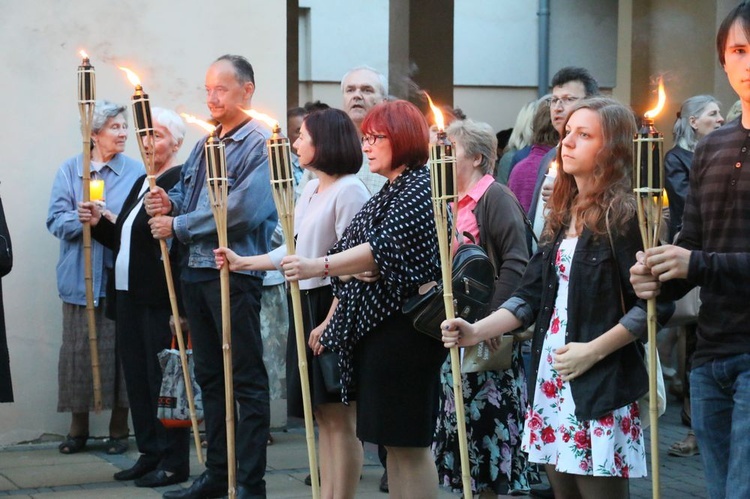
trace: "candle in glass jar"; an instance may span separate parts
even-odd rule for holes
[[[101,179],[91,179],[89,187],[90,197],[90,201],[104,201],[104,181]]]

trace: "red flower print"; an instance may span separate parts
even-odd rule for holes
[[[554,381],[549,380],[542,383],[542,391],[547,398],[554,398],[557,392],[557,387]]]
[[[603,435],[603,431],[602,428],[598,427],[597,426],[594,430],[594,434],[596,437],[600,437]]]
[[[563,386],[563,381],[561,377],[556,377],[555,380],[556,385],[559,391]]]
[[[583,472],[588,471],[589,467],[589,465],[587,461],[585,460],[580,462],[579,467]]]
[[[632,440],[636,440],[639,438],[641,430],[639,425],[632,425],[630,429],[631,437]]]
[[[632,403],[630,406],[630,414],[631,418],[641,417],[640,416],[639,403]]]
[[[621,476],[624,478],[629,478],[629,467],[627,466],[623,466],[621,470]]]
[[[542,417],[536,412],[532,411],[531,415],[528,419],[528,428],[531,430],[541,430],[543,423]],[[532,437],[534,435],[532,432]]]
[[[562,252],[558,250],[558,251],[556,254],[555,264],[556,266],[560,264],[561,260]]]
[[[562,439],[565,443],[569,442],[570,438],[570,433],[566,431],[562,432]]]
[[[547,364],[552,364],[553,360],[553,359],[551,355],[552,354],[548,354],[546,360]]]
[[[586,431],[581,430],[576,432],[574,436],[575,443],[578,449],[587,449],[590,445],[590,437]]]
[[[555,442],[556,439],[554,431],[552,427],[550,426],[546,426],[542,431],[541,438],[544,443],[550,443]]]
[[[614,425],[614,418],[613,413],[610,412],[610,413],[599,419],[599,423],[603,426],[610,428]]]
[[[564,264],[560,264],[559,267],[559,272],[562,274],[566,273],[565,272],[565,266]]]
[[[620,428],[624,434],[628,434],[630,432],[631,426],[631,420],[629,417],[625,417],[621,420],[620,424]]]
[[[621,454],[616,452],[614,456],[614,460],[615,468],[617,469],[621,469],[623,465],[622,455]]]
[[[554,334],[558,333],[560,329],[560,321],[558,317],[554,317],[554,318],[551,324],[550,329],[551,333]]]
[[[533,444],[537,441],[538,437],[536,432],[531,432],[530,435],[529,443],[530,445]]]

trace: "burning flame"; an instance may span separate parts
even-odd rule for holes
[[[83,59],[88,59],[89,57],[87,53],[83,50],[80,50],[79,53]]]
[[[658,94],[658,101],[657,105],[654,109],[647,111],[644,115],[644,117],[650,119],[654,119],[662,110],[666,102],[666,95],[664,87],[663,78],[659,77]]]
[[[199,119],[192,115],[184,113],[180,113],[187,123],[195,124],[205,129],[208,133],[212,133],[215,131],[216,127],[205,121]]]
[[[429,105],[432,111],[435,118],[435,121],[439,131],[443,131],[445,127],[443,115],[439,108],[436,107],[427,92],[423,92],[426,97],[427,97]]]
[[[279,127],[279,122],[268,115],[258,112],[252,109],[248,110],[241,108],[243,112],[254,119],[258,119],[264,122],[273,129]]]
[[[141,86],[141,82],[139,77],[138,76],[138,75],[128,68],[120,66],[118,66],[119,69],[125,72],[128,78],[132,85],[136,86]]]

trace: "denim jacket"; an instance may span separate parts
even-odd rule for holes
[[[635,216],[628,223],[625,231],[619,233],[612,227],[616,261],[607,235],[596,236],[586,228],[580,236],[574,252],[569,282],[566,342],[589,342],[620,323],[638,339],[614,352],[593,366],[587,372],[571,381],[571,389],[576,408],[576,417],[580,420],[598,419],[613,410],[635,401],[648,391],[648,374],[644,360],[642,341],[646,341],[647,322],[646,303],[637,298],[629,281],[629,269],[635,262],[635,253],[643,248],[637,220]],[[520,286],[511,298],[502,305],[522,321],[524,328],[536,322],[532,344],[532,379],[536,380],[541,358],[544,339],[552,317],[558,286],[555,264],[556,256],[565,233],[561,229],[552,242],[541,245],[528,265]],[[672,302],[659,305],[659,322],[664,323],[673,309]],[[534,390],[530,390],[530,401],[533,405]],[[626,311],[623,315],[621,295]]]
[[[66,160],[56,173],[51,193],[46,224],[49,231],[60,240],[59,259],[57,265],[57,282],[59,296],[64,302],[77,305],[86,305],[84,274],[83,226],[79,220],[77,210],[77,203],[83,199],[82,173],[83,159],[82,154]],[[117,154],[98,173],[92,172],[91,177],[104,179],[107,209],[116,214],[120,212],[123,203],[134,183],[144,172],[143,164],[122,154]],[[94,303],[98,307],[99,298],[105,296],[107,277],[106,269],[113,268],[112,252],[92,239],[92,268]]]
[[[227,232],[229,246],[240,255],[255,255],[267,253],[270,249],[269,243],[277,221],[277,216],[271,190],[266,141],[270,134],[257,120],[251,120],[230,137],[224,138],[228,183],[227,210]],[[215,268],[214,250],[218,245],[215,222],[209,201],[205,176],[196,178],[200,164],[205,162],[204,147],[207,137],[197,143],[182,168],[180,180],[169,192],[172,208],[174,235],[188,247],[188,266],[192,268]],[[188,213],[188,206],[196,189],[200,189],[196,208]],[[242,271],[247,274],[263,278],[263,272],[253,271]]]

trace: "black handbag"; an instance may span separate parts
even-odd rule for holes
[[[459,246],[453,258],[452,280],[455,315],[469,322],[474,322],[486,316],[494,292],[495,278],[495,269],[485,250],[477,244],[465,243]],[[446,319],[442,281],[422,284],[416,295],[408,299],[402,308],[402,312],[411,319],[415,329],[442,342],[440,324]]]
[[[335,352],[327,349],[317,356],[318,364],[321,370],[323,380],[326,390],[330,394],[337,394],[341,392],[341,374],[338,363],[339,355]]]

